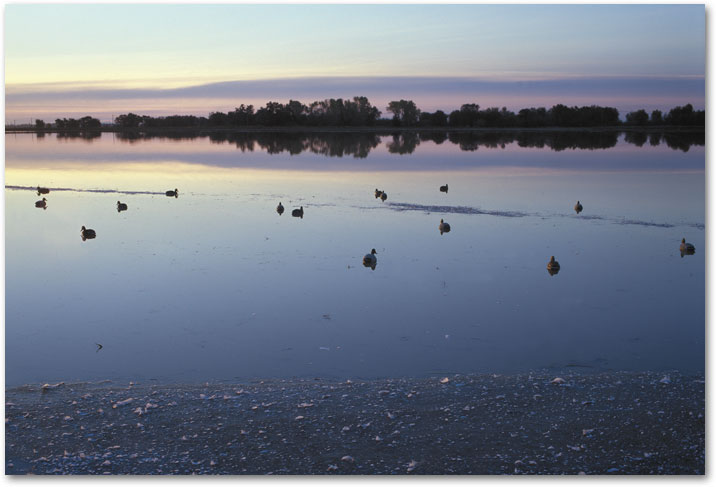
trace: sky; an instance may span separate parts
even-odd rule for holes
[[[207,115],[212,111],[229,111],[243,102],[262,106],[268,101],[296,99],[305,103],[330,97],[366,96],[384,112],[388,100],[413,99],[421,110],[452,110],[467,102],[516,110],[531,106],[600,104],[618,107],[622,113],[638,108],[665,109],[688,103],[703,109],[705,97],[705,9],[703,5],[339,5],[43,4],[18,4],[5,5],[5,57],[6,121],[92,115],[108,122],[112,116],[131,111],[155,116],[177,113]]]

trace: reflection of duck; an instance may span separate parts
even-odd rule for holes
[[[384,191],[378,190],[376,187],[375,192],[375,198],[380,198],[382,196],[383,192]]]
[[[448,193],[448,184],[447,184],[443,186],[440,186],[440,191],[443,192]]]
[[[682,241],[680,247],[681,256],[688,255],[693,255],[695,252],[695,248],[693,244],[685,242],[685,238],[682,238]]]
[[[376,250],[373,247],[370,254],[366,254],[363,259],[363,265],[366,267],[370,267],[374,270],[377,264]]]
[[[578,214],[582,211],[583,211],[583,207],[580,202],[581,201],[577,201],[577,202],[574,207],[575,212]]]
[[[443,219],[440,220],[439,228],[441,235],[444,233],[450,232],[451,228],[449,224],[443,221]]]
[[[380,197],[382,201],[385,201],[387,198],[387,193],[384,192],[386,191],[382,191]]]
[[[47,188],[39,187],[38,185],[37,190],[37,194],[39,195],[43,194],[47,194],[51,191]]]
[[[37,201],[34,205],[38,208],[46,209],[47,207],[46,198],[43,197],[42,200]]]
[[[125,211],[129,208],[128,207],[126,203],[121,203],[119,200],[117,203],[117,210],[118,212]]]
[[[277,213],[280,215],[282,215],[284,211],[284,208],[281,202],[279,202],[279,204],[276,209]]]
[[[555,260],[554,256],[551,256],[551,258],[547,265],[547,269],[550,274],[550,275],[554,275],[558,273],[560,269],[560,264]]]
[[[97,236],[95,230],[91,229],[86,229],[84,225],[81,228],[81,232],[82,240],[84,241],[87,239],[93,239]]]
[[[303,218],[304,211],[302,206],[301,205],[300,209],[294,209],[292,212],[292,216],[297,217]]]
[[[170,190],[165,192],[165,195],[169,197],[173,197],[178,198],[178,189],[174,188],[176,189],[172,191]]]

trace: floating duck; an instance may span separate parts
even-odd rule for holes
[[[81,232],[82,240],[84,241],[87,239],[93,239],[97,236],[95,230],[91,229],[86,229],[84,225],[81,228]]]
[[[574,207],[575,212],[578,214],[582,211],[583,211],[583,207],[579,200],[577,202]]]
[[[292,216],[295,217],[300,217],[302,220],[304,212],[302,205],[300,208],[301,209],[294,209],[292,212]]]
[[[443,219],[440,220],[439,228],[441,235],[444,233],[450,232],[451,228],[449,224],[443,221]]]
[[[176,189],[172,191],[170,190],[165,192],[165,195],[169,197],[173,197],[178,198],[178,189],[174,188]]]
[[[128,207],[126,203],[121,203],[119,200],[117,203],[117,210],[118,212],[125,211],[129,208]]]
[[[37,190],[37,194],[39,195],[43,194],[47,194],[51,191],[47,188],[39,187],[38,185]]]
[[[683,257],[684,254],[689,255],[693,255],[695,252],[695,248],[693,244],[685,242],[685,238],[682,238],[682,243],[681,241],[680,250]]]
[[[284,208],[281,202],[279,202],[279,204],[276,208],[277,213],[280,215],[282,215],[284,211]]]
[[[387,193],[386,193],[383,191],[380,196],[381,200],[384,201],[387,199]]]
[[[47,207],[46,198],[43,197],[42,200],[40,200],[35,203],[35,207],[38,208],[46,209]]]
[[[551,256],[551,258],[547,265],[547,269],[550,274],[550,275],[554,275],[558,273],[560,269],[560,264],[555,260],[554,256]]]
[[[376,250],[373,247],[370,254],[366,254],[363,259],[363,265],[366,267],[370,267],[374,269],[377,264]]]
[[[443,186],[440,186],[440,191],[443,192],[448,193],[448,184],[447,184]]]
[[[384,191],[378,190],[376,187],[375,192],[375,198],[380,198],[382,196],[383,192]]]

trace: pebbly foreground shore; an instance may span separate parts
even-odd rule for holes
[[[520,375],[480,375],[365,381],[275,380],[235,385],[220,384],[179,385],[88,383],[6,388],[6,474],[344,474],[353,475],[376,474],[705,474],[705,377],[658,373],[607,373],[558,376],[545,372]]]

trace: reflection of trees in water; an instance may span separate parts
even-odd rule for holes
[[[356,158],[364,158],[381,143],[381,134],[373,132],[328,132],[324,133],[262,132],[246,132],[242,133],[220,132],[207,134],[187,132],[154,134],[134,131],[116,133],[117,139],[131,143],[145,139],[180,139],[191,140],[208,137],[212,143],[231,143],[243,152],[252,152],[258,148],[270,154],[288,153],[294,155],[307,151],[329,157],[352,156]],[[447,140],[464,151],[474,151],[482,147],[490,149],[503,149],[508,145],[516,143],[519,147],[532,148],[548,148],[554,151],[608,149],[616,146],[622,131],[494,131],[480,132],[458,131],[405,131],[392,134],[386,146],[390,154],[412,154],[423,140],[440,144]],[[670,132],[624,131],[624,142],[641,147],[648,143],[652,146],[658,146],[663,142],[670,148],[687,152],[692,145],[705,146],[705,132]],[[58,137],[93,139],[100,136],[99,132],[59,134]]]
[[[417,132],[403,132],[401,133],[392,134],[392,141],[387,143],[388,153],[404,155],[413,153],[418,145],[421,143]]]
[[[90,141],[97,138],[101,137],[102,134],[101,131],[83,131],[79,132],[59,132],[55,135],[59,139],[82,139]]]

